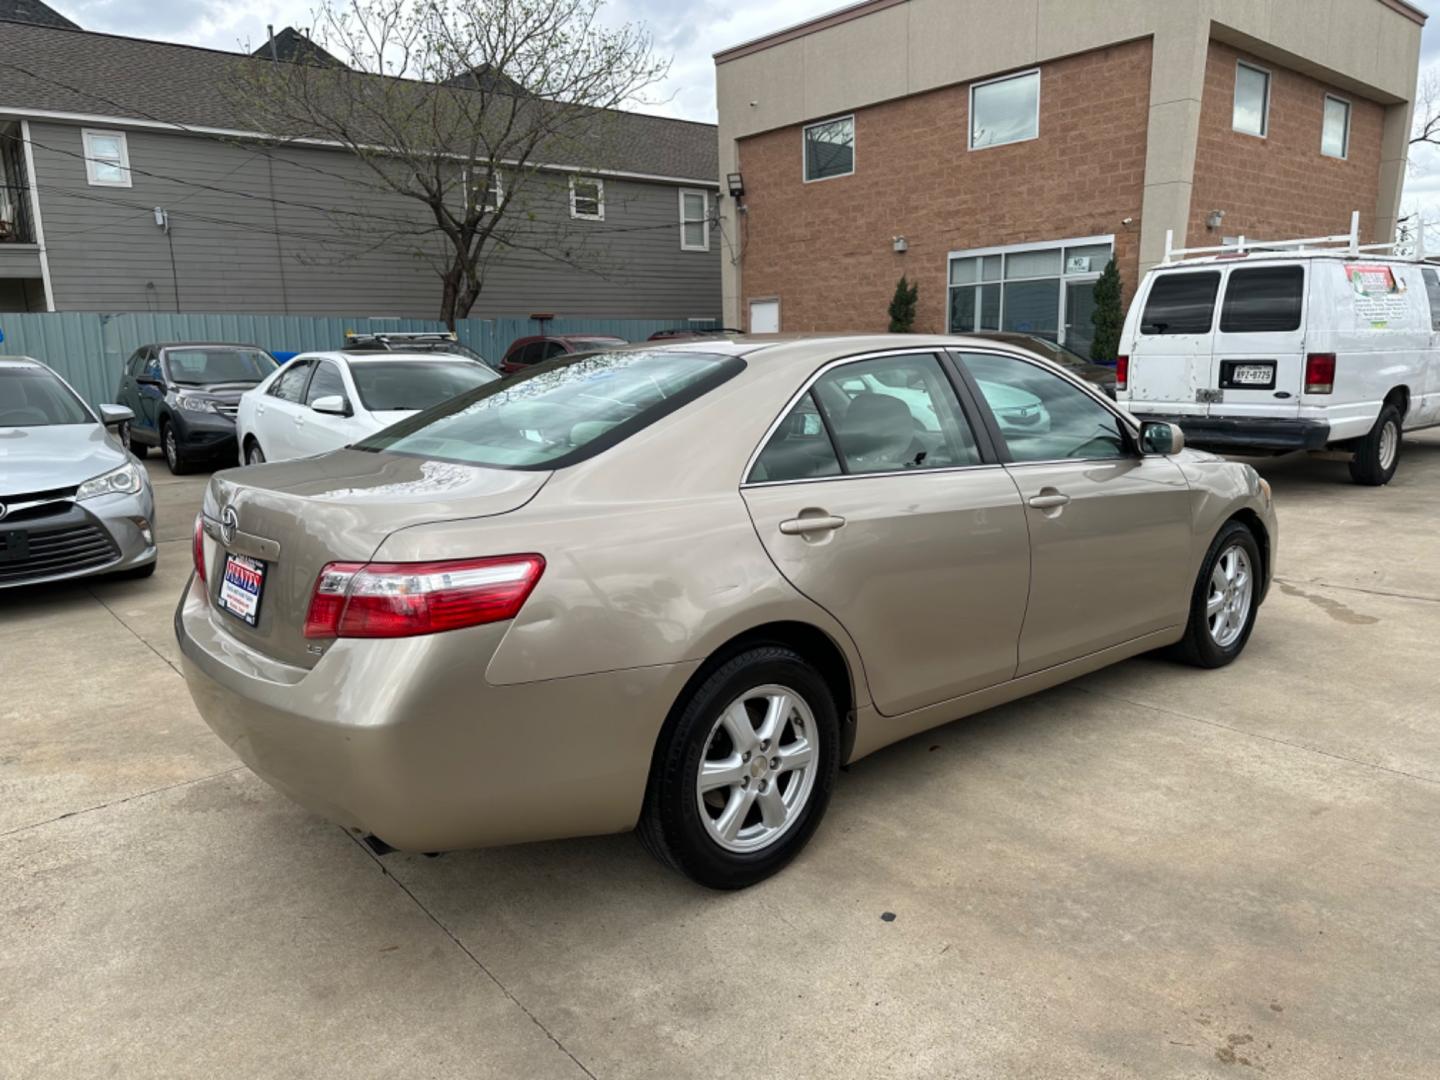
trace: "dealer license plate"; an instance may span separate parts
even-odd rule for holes
[[[216,605],[253,627],[257,625],[266,569],[266,563],[241,555],[227,552]]]
[[[1232,370],[1231,380],[1234,385],[1241,386],[1256,386],[1267,387],[1271,385],[1274,379],[1274,366],[1270,364],[1238,364]]]

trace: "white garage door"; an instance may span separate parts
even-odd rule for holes
[[[757,334],[778,333],[780,328],[780,303],[778,299],[768,299],[766,300],[750,300],[749,305],[749,319],[748,328],[750,333]]]

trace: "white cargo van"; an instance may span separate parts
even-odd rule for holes
[[[1359,245],[1357,216],[1348,235],[1269,244],[1173,251],[1146,275],[1129,310],[1121,340],[1117,374],[1117,401],[1137,417],[1171,422],[1183,428],[1187,444],[1224,453],[1256,455],[1325,450],[1349,453],[1352,479],[1368,486],[1388,483],[1399,462],[1402,432],[1440,425],[1440,269],[1420,260],[1390,256],[1393,245]]]

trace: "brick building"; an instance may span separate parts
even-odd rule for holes
[[[903,272],[920,286],[917,330],[1003,329],[1040,333],[1088,352],[1094,280],[1113,253],[1129,297],[1142,271],[1160,259],[1168,229],[1178,244],[1209,245],[1234,237],[1289,237],[1344,232],[1357,208],[1365,238],[1391,238],[1398,215],[1424,15],[1403,0],[931,0],[870,0],[716,55],[721,174],[738,174],[744,196],[721,200],[726,323],[787,331],[883,329],[894,284]]]

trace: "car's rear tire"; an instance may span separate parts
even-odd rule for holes
[[[1350,475],[1355,483],[1367,486],[1384,486],[1393,478],[1399,462],[1402,437],[1402,417],[1399,408],[1392,402],[1385,402],[1371,432],[1359,441],[1349,467]]]
[[[173,425],[167,423],[162,425],[160,433],[162,450],[169,470],[173,475],[182,475],[189,471],[190,465],[178,443]]]
[[[1250,529],[1240,521],[1230,520],[1219,532],[1209,548],[1193,590],[1185,637],[1171,650],[1174,658],[1193,666],[1212,669],[1227,665],[1237,658],[1248,643],[1258,611],[1264,572],[1258,543]]]
[[[265,463],[267,459],[257,440],[252,437],[246,440],[244,459],[244,465],[256,465]]]
[[[148,453],[148,448],[145,444],[134,441],[130,423],[128,421],[121,424],[118,432],[120,440],[124,448],[135,457],[141,460],[145,459]]]
[[[824,815],[839,767],[839,722],[832,694],[822,676],[796,652],[780,645],[749,648],[710,673],[678,706],[657,747],[637,833],[644,846],[661,861],[711,889],[737,889],[752,885],[779,871],[804,848]]]

